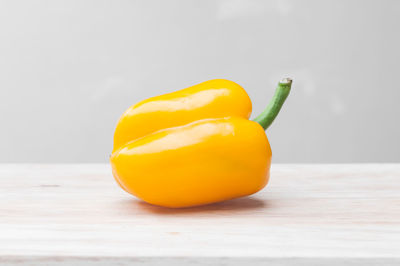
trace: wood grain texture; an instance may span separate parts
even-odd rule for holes
[[[175,210],[148,205],[134,198],[119,188],[114,181],[108,165],[0,165],[0,264],[13,265],[63,264],[68,265],[114,264],[125,265],[139,264],[158,265],[167,262],[178,265],[196,264],[200,263],[205,265],[228,264],[279,265],[336,265],[345,263],[349,265],[400,265],[400,164],[322,165],[273,165],[270,183],[264,190],[250,197],[194,208]]]

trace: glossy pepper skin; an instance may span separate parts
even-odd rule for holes
[[[113,151],[117,150],[120,146],[128,142],[162,129],[185,125],[191,122],[207,118],[216,118],[233,116],[249,118],[252,110],[252,106],[250,98],[242,87],[232,81],[221,79],[215,79],[198,84],[182,90],[154,97],[140,102],[132,106],[121,116],[114,133],[114,146]]]
[[[151,204],[174,208],[202,205],[249,195],[261,190],[268,183],[271,160],[271,149],[260,118],[258,122],[248,120],[251,113],[251,102],[246,92],[236,83],[226,80],[211,80],[176,92],[155,97],[141,102],[129,108],[123,115],[117,125],[114,137],[114,149],[110,160],[115,179],[124,190]]]

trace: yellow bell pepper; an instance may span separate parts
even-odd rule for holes
[[[147,99],[132,106],[121,117],[117,125],[114,136],[114,148],[110,159],[114,176],[119,185],[128,192],[149,203],[172,208],[185,207],[207,204],[249,195],[261,190],[268,183],[271,160],[271,149],[264,130],[270,125],[278,113],[290,91],[292,81],[284,78],[278,85],[275,95],[263,113],[253,121],[249,120],[252,108],[250,98],[242,87],[231,81],[218,79],[208,81],[179,91]]]

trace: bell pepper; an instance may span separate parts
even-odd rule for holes
[[[263,112],[253,121],[249,120],[252,109],[250,98],[241,86],[229,80],[217,79],[204,82],[182,90],[144,100],[130,107],[121,117],[115,129],[113,151],[110,159],[114,178],[124,190],[151,204],[174,208],[195,206],[217,202],[249,195],[261,190],[268,183],[271,160],[271,149],[265,131],[276,117],[290,91],[292,81],[284,78],[278,85],[272,100]]]

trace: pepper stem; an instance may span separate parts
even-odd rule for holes
[[[290,78],[284,78],[279,82],[274,95],[273,97],[267,106],[262,113],[253,120],[254,121],[260,124],[264,129],[265,130],[270,126],[278,114],[285,101],[289,94],[291,89],[292,81]]]

